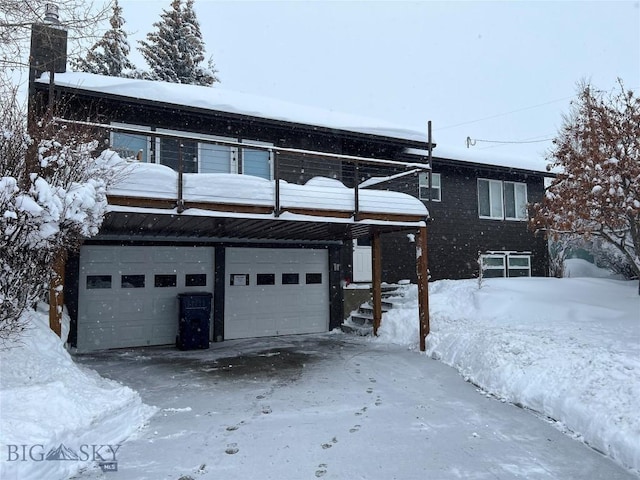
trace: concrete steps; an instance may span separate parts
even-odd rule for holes
[[[364,303],[345,320],[341,326],[342,331],[364,336],[373,334],[373,311],[372,294],[370,290],[370,300]],[[394,303],[401,302],[404,295],[404,284],[384,284],[381,286],[382,308],[383,317],[384,313],[394,308]]]

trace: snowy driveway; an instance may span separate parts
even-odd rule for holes
[[[118,472],[101,473],[96,467],[74,478],[89,479],[203,479],[451,479],[631,479],[637,477],[527,411],[482,395],[453,369],[414,351],[340,333],[224,342],[212,345],[211,350],[182,352],[169,348],[139,349],[76,357],[78,362],[137,390],[145,402],[160,408],[147,427],[118,450]]]

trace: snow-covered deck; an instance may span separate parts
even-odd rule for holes
[[[228,174],[185,174],[181,177],[176,171],[163,165],[133,162],[126,164],[124,178],[108,191],[109,210],[102,230],[103,234],[145,233],[156,236],[283,239],[292,240],[341,240],[370,234],[372,226],[384,232],[422,227],[429,213],[424,204],[414,196],[392,191],[372,190],[347,188],[338,180],[319,177],[313,178],[304,185],[295,185],[279,179],[279,191],[274,181],[246,175]]]

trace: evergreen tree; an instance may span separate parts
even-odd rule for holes
[[[204,85],[209,86],[219,81],[215,75],[216,71],[211,59],[207,60],[206,67],[200,66],[205,59],[205,48],[199,24],[193,6],[193,0],[188,0],[184,6],[181,0],[173,0],[169,10],[163,10],[160,21],[153,24],[157,31],[147,34],[147,41],[140,41],[139,50],[150,67],[150,71],[143,75],[146,78],[176,83]]]
[[[134,67],[128,58],[130,47],[128,42],[127,35],[123,28],[125,21],[122,15],[122,9],[119,5],[117,0],[115,0],[113,7],[113,13],[110,19],[111,28],[104,35],[88,52],[86,58],[82,58],[72,61],[72,65],[78,70],[86,72],[110,76],[128,76],[128,71],[134,70]]]
[[[185,33],[186,44],[185,48],[192,51],[191,55],[195,62],[195,70],[196,84],[203,85],[210,85],[220,81],[216,76],[217,71],[211,57],[207,59],[206,68],[204,68],[199,64],[205,60],[205,45],[203,40],[199,22],[193,8],[194,0],[187,0],[186,4],[183,11],[183,18]]]

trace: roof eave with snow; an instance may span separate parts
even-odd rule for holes
[[[427,146],[426,133],[380,120],[312,107],[304,106],[260,96],[218,88],[135,79],[129,79],[84,73],[57,73],[54,79],[56,87],[80,92],[89,96],[133,101],[143,104],[163,105],[181,110],[243,118],[291,127],[293,126],[347,136],[353,135],[370,137],[384,141],[394,141],[417,146]],[[48,73],[36,81],[41,84],[49,83]]]

